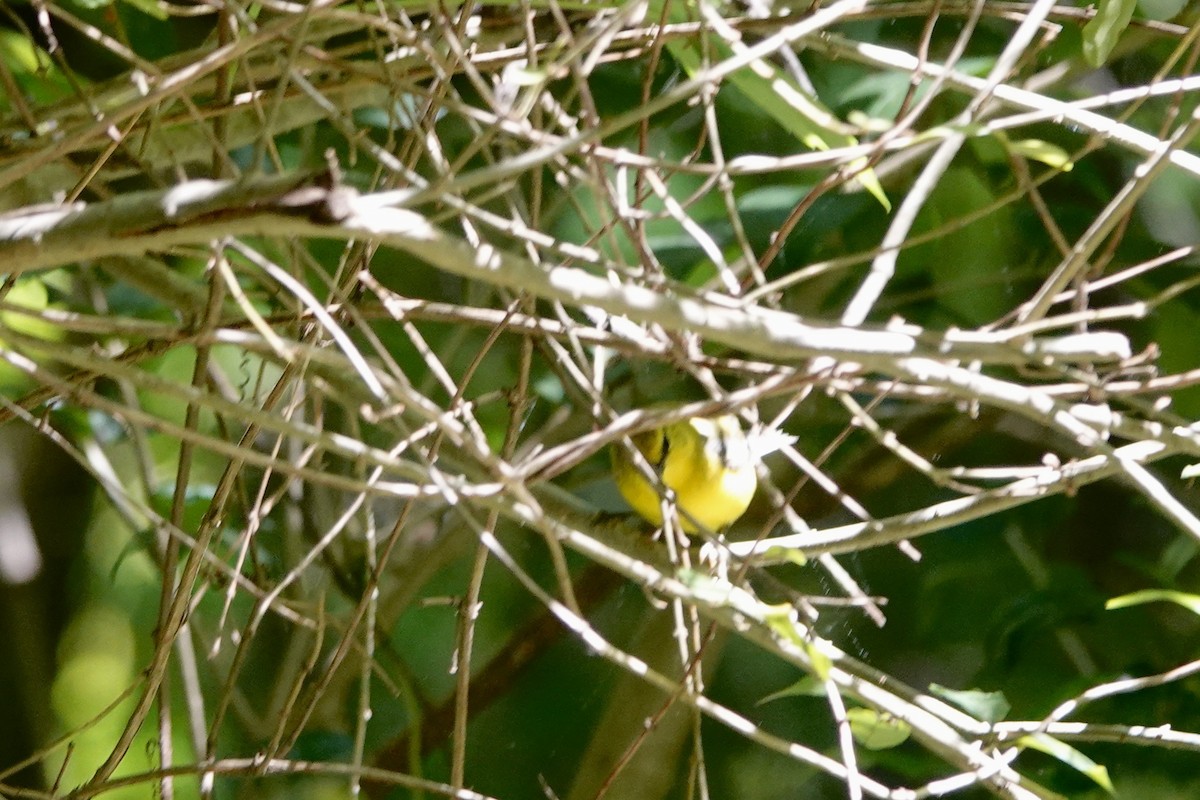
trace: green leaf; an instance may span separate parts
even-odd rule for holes
[[[1137,6],[1142,17],[1150,20],[1163,21],[1172,19],[1182,11],[1187,4],[1187,0],[1138,0]]]
[[[43,65],[38,57],[38,50],[29,39],[13,31],[5,29],[0,29],[0,58],[3,58],[7,67],[19,75],[35,74]]]
[[[980,690],[953,690],[937,684],[930,684],[929,689],[930,694],[947,701],[966,711],[982,721],[993,723],[1003,720],[1011,709],[1011,706],[1002,692],[988,692]]]
[[[0,325],[17,333],[48,340],[60,340],[64,338],[63,331],[39,314],[49,308],[49,297],[45,284],[36,277],[19,279],[0,301]]]
[[[921,232],[942,227],[942,235],[902,256],[902,263],[923,263],[934,281],[933,289],[939,303],[958,319],[970,324],[979,324],[999,318],[1009,306],[1008,285],[1014,267],[1025,254],[1019,250],[1020,232],[1012,211],[1007,207],[998,208],[984,218],[962,225],[959,221],[977,211],[991,207],[998,201],[997,188],[984,172],[964,165],[951,167],[921,212],[919,219]]]
[[[1200,595],[1191,594],[1170,590],[1149,589],[1136,592],[1112,598],[1106,602],[1105,609],[1110,610],[1130,607],[1147,603],[1164,601],[1175,603],[1200,616]]]
[[[1106,768],[1069,745],[1045,733],[1036,733],[1021,737],[1018,741],[1018,745],[1045,753],[1081,773],[1111,794],[1115,792]]]
[[[866,708],[852,708],[847,711],[847,716],[853,736],[858,743],[869,750],[881,750],[893,748],[907,740],[911,733],[911,727],[907,723],[888,714]]]
[[[772,701],[789,697],[824,697],[826,693],[821,680],[812,675],[806,675],[798,681],[782,689],[768,695],[759,700],[757,705],[762,705]]]
[[[1157,304],[1148,322],[1152,329],[1146,333],[1148,339],[1157,343],[1161,353],[1156,365],[1165,375],[1194,368],[1197,355],[1195,334],[1200,317],[1189,304],[1172,302]],[[1200,386],[1185,383],[1171,392],[1171,408],[1174,413],[1193,418],[1200,418]],[[1187,206],[1176,205],[1169,216],[1159,213],[1155,214],[1156,219],[1150,224],[1159,236],[1163,234],[1162,228],[1173,229],[1169,235],[1182,239],[1180,233],[1187,230],[1185,221],[1197,219]],[[1180,199],[1183,195],[1172,192],[1166,195],[1158,194],[1153,203],[1162,206],[1169,202],[1179,203],[1178,199],[1172,200],[1171,194]],[[1159,187],[1155,186],[1153,191],[1160,192]],[[1159,241],[1173,241],[1160,238]],[[1163,182],[1157,179],[1154,184]]]
[[[134,532],[133,534],[117,554],[109,573],[109,580],[115,584],[121,567],[127,558],[140,552],[154,552],[156,541],[156,530],[152,527],[146,527]]]
[[[1093,67],[1100,67],[1105,63],[1131,20],[1136,4],[1136,0],[1099,0],[1095,17],[1084,26],[1082,50],[1086,61]]]
[[[160,20],[165,20],[170,17],[163,4],[156,0],[123,0],[126,4],[153,18]]]
[[[682,278],[682,282],[689,286],[698,288],[706,286],[719,275],[719,270],[713,260],[705,258],[693,265]]]

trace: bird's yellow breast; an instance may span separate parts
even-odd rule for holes
[[[733,415],[714,418],[694,418],[681,421],[632,437],[633,442],[659,477],[663,485],[674,492],[681,522],[685,531],[695,532],[698,525],[710,530],[721,529],[739,518],[748,507],[757,486],[754,459],[745,435]],[[625,448],[618,445],[612,449],[613,474],[619,490],[633,509],[654,525],[662,525],[661,501],[659,490],[644,477]]]

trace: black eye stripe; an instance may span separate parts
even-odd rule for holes
[[[661,444],[661,453],[659,459],[655,462],[654,466],[656,470],[661,472],[667,460],[670,450],[670,445],[671,441],[669,436],[667,436],[665,431],[661,433],[662,446]]]

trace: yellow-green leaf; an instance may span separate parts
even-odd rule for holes
[[[1021,737],[1018,741],[1018,745],[1045,753],[1081,773],[1111,794],[1114,790],[1106,768],[1069,745],[1047,734],[1037,733]]]
[[[19,279],[0,302],[0,326],[21,334],[47,340],[59,340],[63,338],[63,332],[58,326],[44,318],[40,313],[45,311],[49,306],[49,297],[45,284],[37,277]]]
[[[1136,4],[1136,0],[1098,0],[1095,17],[1084,26],[1082,48],[1085,59],[1092,67],[1100,67],[1105,63],[1131,20]]]
[[[1191,594],[1170,590],[1162,590],[1151,589],[1136,592],[1112,598],[1107,601],[1105,607],[1109,610],[1124,608],[1147,603],[1165,601],[1174,603],[1183,607],[1196,614],[1200,614],[1200,595]]]
[[[1068,154],[1063,148],[1040,139],[1025,139],[1025,140],[1008,141],[1008,147],[1015,153],[1026,158],[1037,161],[1064,172],[1069,171],[1073,168],[1073,163]]]
[[[804,645],[812,666],[814,676],[823,682],[828,679],[830,670],[832,669],[832,659],[811,641],[805,641]]]
[[[857,742],[864,747],[871,750],[880,750],[893,748],[907,740],[911,733],[911,727],[905,722],[888,714],[866,708],[853,708],[846,711],[852,734]]]
[[[770,561],[785,560],[798,566],[805,566],[808,560],[801,549],[797,548],[773,546],[768,548],[764,554],[764,558]]]

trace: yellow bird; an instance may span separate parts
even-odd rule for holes
[[[671,423],[630,437],[665,486],[673,491],[683,529],[695,533],[698,524],[706,529],[716,531],[732,523],[746,511],[757,487],[755,467],[758,459],[736,417],[726,415],[713,418],[696,417]],[[611,447],[612,469],[618,489],[633,509],[655,526],[662,525],[660,490],[643,476],[625,447],[617,443]]]

